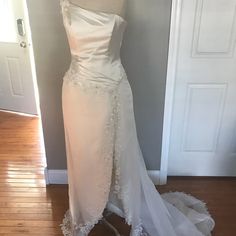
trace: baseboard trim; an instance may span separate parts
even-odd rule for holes
[[[158,170],[148,170],[148,174],[151,179],[155,185],[160,185],[162,183],[161,178],[161,172]]]
[[[45,179],[47,185],[52,184],[68,184],[67,170],[51,170],[46,167],[44,171]],[[160,185],[162,181],[161,182],[161,178],[160,171],[156,170],[148,170],[148,174],[149,176],[152,180],[155,185]]]
[[[67,170],[52,170],[45,168],[44,172],[46,184],[48,185],[51,184],[68,184]]]

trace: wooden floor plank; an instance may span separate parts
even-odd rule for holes
[[[0,222],[0,227],[19,227],[28,227],[32,226],[33,227],[37,227],[41,228],[42,227],[51,228],[58,227],[59,223],[60,224],[62,223],[59,221],[48,221],[42,220],[44,221],[36,220],[21,220],[23,219],[17,220],[13,220],[5,219],[7,220],[2,219]]]
[[[27,213],[34,214],[51,214],[55,213],[60,214],[60,215],[64,213],[64,207],[62,207],[58,206],[56,210],[54,210],[51,208],[36,208],[22,207],[16,208],[18,207],[12,208],[1,208],[0,211],[1,214],[5,213],[12,214],[29,214]]]
[[[41,184],[37,183],[11,183],[7,182],[9,183],[0,183],[0,188],[3,187],[29,187],[33,188],[46,187],[46,184],[42,182]]]
[[[54,202],[38,202],[30,203],[14,202],[0,202],[0,207],[13,208],[23,207],[36,208],[51,208],[56,207],[56,202],[52,201]],[[66,201],[61,203],[60,202],[60,207],[68,208],[68,204],[67,199],[63,199]]]
[[[0,226],[0,234],[7,233],[14,233],[16,234],[21,233],[28,234],[28,235],[36,232],[40,232],[40,233],[45,235],[52,234],[57,234],[57,236],[60,232],[59,229],[55,228],[37,227],[30,226],[28,227],[13,227],[15,226],[10,227],[6,227],[2,226],[1,228]]]
[[[3,173],[1,174],[0,175],[0,180],[9,179],[40,179],[44,178],[44,175],[42,174],[37,174],[29,173],[31,174],[27,173],[29,174],[21,173],[17,173],[13,174],[7,173]]]

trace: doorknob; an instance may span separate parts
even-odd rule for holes
[[[26,42],[22,41],[20,44],[20,47],[24,48],[28,47],[27,46]]]

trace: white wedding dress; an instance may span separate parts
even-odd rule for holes
[[[61,0],[63,19],[71,51],[72,58],[70,67],[64,76],[62,92],[62,100],[66,145],[69,191],[69,208],[64,217],[61,227],[64,235],[86,236],[100,219],[105,208],[124,218],[127,224],[132,225],[130,236],[197,236],[210,235],[214,225],[214,221],[208,213],[204,203],[189,195],[177,192],[160,195],[148,175],[138,141],[136,131],[133,107],[133,100],[131,88],[120,60],[120,49],[123,35],[127,22],[120,16],[115,14],[88,10],[72,4],[67,0]]]

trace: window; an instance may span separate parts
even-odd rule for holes
[[[0,42],[17,42],[17,34],[16,21],[14,15],[12,0],[0,0]]]

